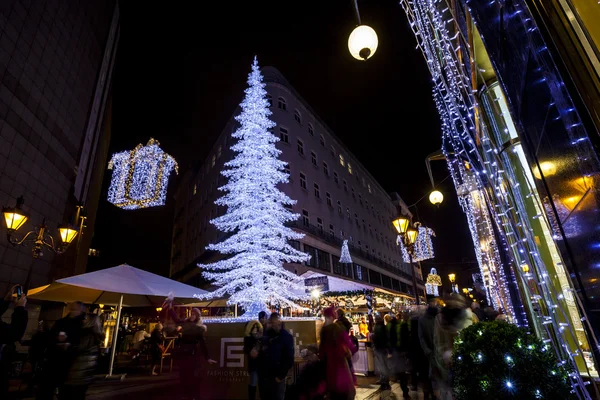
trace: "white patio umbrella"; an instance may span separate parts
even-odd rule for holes
[[[199,301],[193,296],[207,293],[206,291],[145,271],[138,269],[126,264],[102,270],[74,276],[58,280],[52,284],[29,290],[27,294],[28,298],[42,300],[62,302],[80,301],[87,304],[117,305],[117,322],[120,321],[122,308],[124,306],[136,307],[161,305],[168,296],[174,296],[177,302],[184,304]],[[108,376],[112,376],[113,364],[115,355],[118,326],[114,331],[111,352],[111,357]]]

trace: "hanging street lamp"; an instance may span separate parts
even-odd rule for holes
[[[74,227],[70,225],[62,225],[58,227],[59,235],[59,240],[55,241],[52,235],[48,234],[48,228],[44,220],[40,224],[20,238],[16,234],[29,218],[27,214],[21,209],[25,201],[22,196],[17,199],[15,207],[3,207],[3,214],[7,232],[7,240],[14,246],[18,246],[32,244],[32,256],[34,260],[43,256],[45,247],[57,254],[63,254],[81,231],[85,217],[79,215],[80,207],[78,207],[76,219],[82,221],[79,227]],[[24,287],[27,291],[32,271],[32,268],[30,266]]]
[[[354,0],[354,5],[357,21],[357,26],[351,33],[348,40],[348,47],[351,54],[357,60],[365,61],[374,55],[378,46],[378,38],[374,29],[367,25],[362,25],[357,0]]]
[[[409,256],[409,263],[411,267],[413,285],[414,289],[416,305],[420,305],[420,301],[417,284],[415,271],[413,263],[414,247],[418,234],[418,230],[414,228],[410,227],[410,219],[403,215],[401,215],[391,222],[397,231],[406,249]]]
[[[429,200],[432,204],[437,206],[438,205],[442,203],[444,198],[443,194],[439,191],[438,190],[434,190],[430,193],[429,198]]]
[[[357,60],[365,61],[374,55],[378,46],[378,38],[374,29],[367,25],[358,25],[351,33],[348,40],[348,47],[351,54]]]

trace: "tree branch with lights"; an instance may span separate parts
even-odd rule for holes
[[[228,304],[239,304],[245,311],[244,316],[254,317],[269,305],[280,307],[298,307],[294,300],[304,298],[304,280],[283,268],[283,263],[301,263],[309,260],[310,256],[290,245],[289,240],[300,240],[304,235],[284,225],[288,222],[296,220],[300,217],[285,207],[297,203],[280,190],[276,185],[288,182],[289,175],[284,171],[285,163],[278,158],[281,152],[275,145],[279,140],[270,130],[276,125],[268,118],[271,114],[261,73],[255,57],[248,79],[248,87],[245,91],[245,97],[240,106],[243,111],[235,118],[241,125],[232,135],[238,141],[231,148],[236,154],[232,160],[226,163],[222,175],[228,179],[228,183],[218,189],[227,193],[216,201],[216,205],[228,207],[225,214],[210,221],[221,231],[231,235],[219,243],[209,245],[207,249],[221,252],[226,258],[218,262],[199,266],[204,270],[203,275],[219,287],[205,298],[229,297]]]

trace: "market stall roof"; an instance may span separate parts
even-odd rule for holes
[[[121,295],[123,295],[123,306],[139,307],[144,306],[156,306],[162,304],[169,295],[173,295],[176,302],[183,303],[199,302],[194,296],[207,293],[206,291],[124,264],[114,267],[61,279],[51,284],[29,290],[27,296],[32,299],[63,302],[79,301],[89,304],[95,304],[118,305]]]
[[[372,286],[351,281],[340,278],[319,273],[312,271],[308,271],[301,275],[302,278],[306,279],[310,278],[323,277],[327,276],[328,280],[329,288],[326,292],[328,291],[333,292],[354,291],[361,290],[373,290]]]
[[[210,307],[227,307],[227,300],[225,299],[217,299],[215,300],[210,300],[184,304],[177,305],[176,307],[193,307],[197,308]]]

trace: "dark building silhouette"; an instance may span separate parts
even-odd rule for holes
[[[31,287],[48,283],[53,279],[85,271],[110,137],[110,92],[114,59],[119,38],[119,9],[116,1],[70,1],[64,0],[12,1],[0,1],[0,205],[13,207],[19,195],[25,198],[23,210],[29,214],[29,219],[17,234],[22,235],[33,229],[44,220],[55,240],[60,239],[56,229],[59,224],[73,221],[77,204],[82,204],[86,218],[83,233],[63,255],[56,256],[49,250],[32,264],[31,246],[12,246],[4,239],[0,241],[0,292],[4,293],[9,285],[24,282],[31,267]]]

